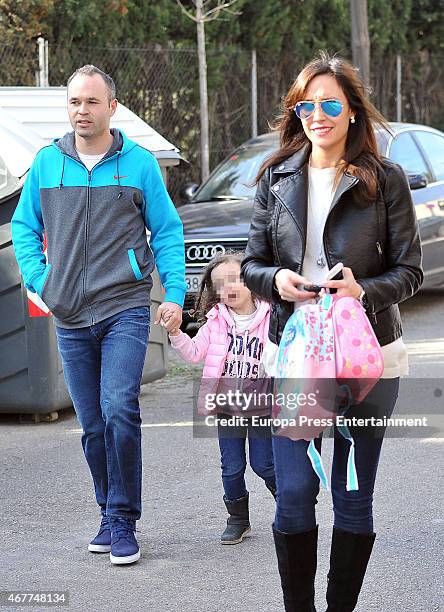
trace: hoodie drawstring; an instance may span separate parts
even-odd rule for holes
[[[65,157],[63,154],[62,168],[61,177],[60,179],[59,190],[63,188],[64,168],[65,170]]]
[[[120,199],[122,196],[123,195],[121,187],[119,169],[119,163],[120,151],[117,155],[116,161],[117,175],[117,176],[119,191],[117,198],[118,199]]]

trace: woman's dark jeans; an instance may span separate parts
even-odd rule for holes
[[[366,427],[368,428],[350,427],[350,432],[355,442],[355,459],[359,485],[359,491],[346,491],[347,461],[350,443],[335,430],[331,483],[335,527],[344,531],[356,533],[373,533],[373,516],[372,511],[374,486],[385,428]],[[277,530],[287,533],[304,532],[316,528],[315,508],[320,483],[307,455],[308,442],[304,440],[293,441],[285,437],[273,436],[273,448],[277,487],[277,502],[274,526]],[[369,394],[362,404],[353,406],[346,413],[346,417],[391,417],[398,396],[399,386],[399,378],[393,379],[381,379]],[[317,439],[315,444],[320,452],[321,446],[321,439]]]
[[[244,497],[247,493],[246,485],[244,477],[247,463],[246,456],[246,440],[248,435],[249,455],[249,462],[254,472],[260,477],[274,490],[276,486],[275,479],[271,434],[270,426],[263,425],[252,425],[250,419],[247,426],[231,426],[218,424],[219,448],[220,446],[222,476],[225,498],[231,501]],[[231,415],[218,413],[218,417],[228,419]]]

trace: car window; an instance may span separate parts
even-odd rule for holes
[[[224,161],[201,187],[195,195],[194,201],[206,201],[214,199],[241,199],[253,198],[256,190],[255,180],[260,167],[264,159],[272,154],[275,148],[270,146],[253,146],[245,148],[240,148],[235,151]]]
[[[415,131],[415,135],[418,139],[430,161],[436,180],[444,180],[444,137],[434,133],[425,131],[421,131]]]
[[[391,144],[389,156],[392,160],[401,165],[407,173],[422,173],[426,174],[429,180],[431,179],[429,171],[417,145],[409,132],[404,132],[397,135]]]

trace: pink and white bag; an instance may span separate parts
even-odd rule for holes
[[[313,467],[324,487],[329,488],[321,457],[314,444],[314,440],[334,419],[338,412],[344,413],[352,404],[360,404],[383,374],[383,359],[379,344],[362,306],[355,298],[326,294],[317,303],[303,305],[294,312],[285,326],[279,348],[274,392],[275,400],[272,415],[281,424],[274,427],[274,434],[284,436],[294,440],[302,439],[311,440],[307,452]],[[342,425],[336,428],[350,443],[347,471],[347,490],[359,489],[354,457],[354,441],[347,427]],[[317,393],[315,404],[289,408],[287,404],[277,404],[276,398],[289,397],[290,393],[306,396],[310,393]],[[310,427],[305,425],[308,417],[318,425]],[[288,425],[292,418],[296,425]]]
[[[359,301],[351,297],[339,297],[332,295],[333,300],[331,314],[333,325],[336,372],[337,379],[349,385],[354,403],[360,403],[369,393],[383,373],[383,358],[379,343],[363,308]]]

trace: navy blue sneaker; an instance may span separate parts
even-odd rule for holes
[[[129,520],[119,517],[110,517],[111,533],[111,544],[110,561],[114,564],[129,564],[138,561],[140,557],[140,549],[134,533],[136,529],[134,520]]]
[[[106,516],[102,516],[102,521],[98,533],[94,538],[88,545],[89,552],[104,553],[110,552],[111,548],[111,535],[109,518]]]

